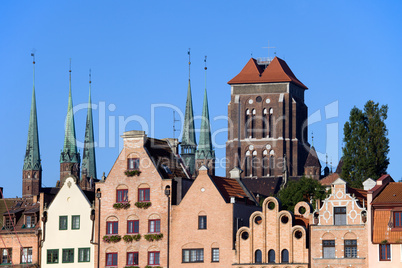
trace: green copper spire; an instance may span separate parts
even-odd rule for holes
[[[80,163],[80,158],[79,154],[77,150],[76,141],[76,137],[74,119],[73,108],[71,88],[71,61],[70,59],[69,82],[69,90],[68,109],[66,118],[65,123],[66,121],[65,128],[65,134],[63,150],[61,154],[60,162],[62,163],[66,162],[73,163]]]
[[[181,155],[184,162],[192,175],[195,171],[195,152],[197,144],[196,145],[195,133],[194,118],[193,111],[190,76],[190,67],[191,63],[190,58],[190,51],[188,51],[189,59],[189,78],[187,96],[185,115],[183,127],[183,134],[181,144]]]
[[[90,70],[89,79],[89,96],[87,116],[86,122],[85,139],[84,144],[84,148],[82,164],[82,173],[89,177],[96,179],[96,172],[95,149],[94,136],[93,127],[93,123],[91,101],[91,72]]]
[[[29,124],[27,144],[25,157],[24,162],[23,170],[41,170],[41,164],[39,146],[38,130],[37,115],[36,105],[35,88],[35,60],[33,60],[33,85],[32,98]],[[34,56],[34,54],[31,55]]]
[[[211,159],[215,158],[215,153],[212,147],[211,132],[210,126],[209,113],[207,95],[207,90],[205,89],[203,105],[202,116],[201,121],[200,138],[196,154],[196,159]]]

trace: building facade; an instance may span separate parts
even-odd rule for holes
[[[86,192],[82,191],[77,183],[77,178],[70,176],[64,179],[64,183],[59,191],[47,208],[44,207],[42,227],[43,232],[41,245],[42,249],[41,267],[52,267],[56,266],[69,267],[94,267],[95,261],[94,250],[94,246],[91,242],[93,233],[93,223],[91,216],[93,208],[94,192]]]
[[[229,176],[229,171],[235,167],[239,167],[244,171],[241,177],[275,177],[282,176],[284,157],[287,156],[287,161],[289,176],[301,176],[304,172],[304,166],[309,148],[307,141],[307,107],[304,102],[304,91],[308,88],[297,79],[284,60],[275,57],[272,61],[257,61],[252,57],[240,73],[227,83],[231,85],[231,98],[228,108],[228,127],[229,131],[226,146],[226,155],[228,159],[226,167],[226,176]]]
[[[249,219],[249,227],[243,227],[238,230],[236,236],[236,248],[235,261],[232,267],[263,268],[280,267],[284,266],[286,267],[305,268],[309,267],[309,260],[308,227],[312,209],[310,205],[305,202],[301,202],[296,205],[294,215],[290,212],[285,210],[281,210],[279,200],[273,197],[267,197],[262,204],[262,212],[254,212]],[[303,214],[298,211],[304,212]]]
[[[168,141],[148,138],[143,131],[130,131],[123,134],[124,147],[106,179],[96,183],[97,194],[101,193],[100,218],[100,267],[113,267],[136,266],[145,267],[145,265],[166,267],[168,262],[168,243],[170,236],[170,231],[169,227],[171,223],[170,215],[171,205],[179,203],[193,181],[187,178],[183,163],[176,158],[174,151],[170,146]],[[99,205],[98,200],[96,210],[98,213]]]
[[[173,207],[172,214],[172,232],[170,257],[171,261],[171,267],[230,267],[234,260],[234,242],[237,229],[244,225],[247,225],[247,220],[252,213],[259,209],[255,200],[238,178],[226,178],[210,175],[207,168],[204,166],[199,169],[199,173],[197,177],[180,204]]]
[[[311,258],[310,260],[312,268],[331,267],[335,268],[346,267],[357,267],[361,268],[368,267],[367,240],[367,226],[366,191],[347,187],[346,182],[339,178],[331,184],[331,194],[323,201],[321,205],[314,213],[315,223],[310,226],[311,234]]]

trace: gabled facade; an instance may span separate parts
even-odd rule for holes
[[[198,176],[179,205],[173,207],[172,213],[171,252],[170,256],[171,262],[171,267],[230,267],[234,260],[235,235],[238,228],[247,224],[247,218],[255,211],[260,209],[253,197],[239,180],[234,178],[226,178],[209,175],[207,168],[204,166],[199,169]]]
[[[169,225],[172,221],[169,219],[171,204],[178,204],[193,181],[188,179],[182,162],[177,159],[173,148],[171,148],[168,141],[148,138],[143,131],[130,131],[123,134],[124,146],[106,179],[96,183],[97,194],[101,194],[100,215],[100,233],[101,241],[97,241],[100,245],[100,267],[117,267],[134,266],[145,267],[145,265],[166,267],[168,262],[168,243],[170,235]],[[96,204],[97,213],[99,208],[99,200]]]
[[[314,212],[315,224],[311,225],[311,265],[312,268],[330,267],[336,268],[347,267],[368,267],[367,240],[367,211],[366,207],[367,201],[366,191],[347,187],[346,182],[339,178],[331,184],[331,193],[322,203],[321,207]]]
[[[42,227],[43,233],[42,238],[41,263],[41,267],[94,267],[95,260],[94,249],[94,245],[91,244],[93,225],[91,218],[93,208],[94,192],[83,192],[75,181],[78,179],[72,176],[67,176],[59,191],[47,208],[44,208]]]
[[[398,182],[394,182],[390,175],[384,175],[378,179],[375,187],[368,191],[368,201],[370,205],[368,211],[368,221],[369,227],[368,238],[368,249],[369,267],[383,268],[384,267],[402,267],[402,183]]]
[[[309,249],[308,238],[309,234],[308,229],[309,222],[312,217],[311,206],[305,202],[299,202],[295,207],[295,214],[285,210],[281,210],[279,200],[273,197],[269,197],[264,200],[262,207],[262,211],[254,212],[249,219],[249,227],[243,227],[238,230],[236,236],[236,252],[235,261],[232,267],[247,267],[260,268],[283,267],[305,268],[309,267]]]

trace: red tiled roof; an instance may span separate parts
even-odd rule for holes
[[[402,183],[396,182],[390,182],[382,191],[380,194],[378,194],[372,202],[372,204],[402,204]]]
[[[360,189],[349,187],[347,185],[347,190],[350,195],[354,195],[358,200],[361,206],[362,204],[363,206],[363,201],[364,199],[364,204],[367,204],[367,191],[362,189]]]
[[[304,89],[308,89],[303,83],[298,80],[289,67],[286,62],[276,56],[264,70],[262,66],[258,65],[255,59],[251,58],[239,74],[229,81],[228,84],[242,84],[265,83],[288,82],[291,82]]]
[[[339,178],[339,174],[335,173],[333,173],[320,180],[319,183],[320,181],[321,185],[326,186],[330,186],[333,182]]]
[[[230,202],[230,197],[243,198],[248,198],[247,194],[246,194],[241,186],[236,179],[214,176],[210,176],[211,180],[212,179],[219,191],[227,202]]]

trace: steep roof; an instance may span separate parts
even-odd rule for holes
[[[168,141],[151,138],[148,138],[144,145],[144,147],[149,153],[150,158],[154,161],[157,169],[163,178],[168,178],[172,179],[176,177],[187,178],[186,174],[180,164],[180,160],[176,156],[169,145]]]
[[[249,190],[251,192],[256,196],[258,194],[265,197],[272,196],[278,192],[282,183],[282,177],[264,177],[260,178],[243,178],[242,181]],[[301,178],[299,177],[289,177],[289,181],[295,180],[299,180]]]
[[[196,159],[214,159],[215,157],[215,153],[212,146],[211,132],[209,114],[207,95],[207,91],[205,88],[204,97],[203,108],[202,112],[201,125],[199,142],[198,147],[196,151]]]
[[[339,178],[339,174],[335,173],[333,173],[329,175],[319,181],[322,184],[320,185],[327,186],[331,186],[331,184]]]
[[[364,205],[367,206],[367,191],[362,189],[354,188],[347,186],[347,192],[351,195],[358,199],[359,204],[360,204],[362,207],[364,203]]]
[[[9,217],[9,215],[16,218],[15,229],[9,230],[5,228],[2,223],[1,226],[0,235],[6,235],[8,234],[15,235],[15,233],[28,233],[35,234],[35,231],[40,227],[39,220],[39,212],[40,204],[39,202],[33,203],[31,198],[26,199],[26,198],[15,198],[7,200],[8,199],[0,200],[1,204],[2,215]],[[36,214],[37,222],[33,228],[26,228],[24,219],[23,214]],[[4,202],[7,202],[8,211],[6,207],[5,208]],[[3,217],[0,218],[3,220]]]
[[[210,177],[228,204],[230,201],[230,197],[241,198],[246,198],[250,201],[247,194],[236,179],[223,177],[213,176],[210,175]]]
[[[285,61],[277,57],[276,56],[264,70],[263,66],[259,65],[255,59],[251,58],[239,74],[229,81],[228,84],[243,84],[266,83],[291,82],[304,89],[308,89],[303,83],[298,80]]]
[[[343,159],[343,157],[341,157],[341,158],[336,169],[335,173],[341,174],[342,172],[343,162],[344,164]]]
[[[372,202],[372,204],[383,204],[387,203],[396,204],[401,204],[402,206],[402,183],[394,182],[390,182],[382,191]]]
[[[316,152],[314,147],[313,145],[310,149],[308,156],[305,163],[304,167],[317,167],[321,168],[321,164],[320,163]]]
[[[391,223],[392,225],[392,211],[390,210],[374,210],[373,225],[373,243],[378,243],[378,244],[387,239],[388,243],[400,243],[400,240],[402,236],[402,231],[396,229],[392,230],[389,225]]]

